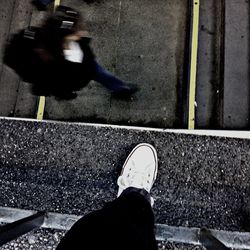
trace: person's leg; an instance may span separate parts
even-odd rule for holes
[[[53,0],[33,0],[32,3],[39,11],[43,11],[47,10],[47,5],[48,5],[53,2],[55,1]]]
[[[151,205],[151,199],[149,192],[157,175],[157,157],[155,149],[150,144],[139,144],[130,154],[125,162],[120,176],[118,179],[119,190],[117,199],[107,204],[100,210],[85,216],[76,223],[69,231],[59,244],[57,250],[76,249],[91,249],[93,250],[98,249],[141,250],[156,250],[157,246],[154,233],[154,217]]]
[[[134,85],[125,83],[116,77],[106,70],[95,61],[95,67],[96,71],[93,80],[94,80],[100,83],[105,87],[115,93],[117,93],[132,94],[138,90],[138,88]]]
[[[45,6],[55,1],[53,0],[38,0],[41,4],[45,5]]]
[[[154,217],[150,203],[138,190],[131,190],[129,193],[122,195],[117,199],[112,202],[106,204],[101,210],[95,211],[81,218],[69,231],[61,241],[56,250],[64,250],[72,249],[76,250],[80,249],[93,250],[105,249],[114,250],[118,249],[121,250],[153,250],[157,249],[154,233]]]
[[[114,249],[118,249],[118,246],[122,244],[125,245],[120,249],[143,250],[157,250],[157,245],[154,232],[154,216],[151,205],[151,198],[149,194],[146,190],[129,187],[111,204],[107,204],[105,208],[110,215],[105,218],[109,218],[113,219],[113,224],[112,228],[118,229],[117,234],[114,240]]]

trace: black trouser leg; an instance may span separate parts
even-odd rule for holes
[[[90,213],[82,218],[72,227],[59,244],[57,250],[76,249],[93,250],[97,249],[122,250],[153,250],[157,249],[157,245],[154,233],[154,215],[149,200],[149,194],[144,190],[132,188],[128,188],[122,193],[120,197],[104,206],[103,209]]]

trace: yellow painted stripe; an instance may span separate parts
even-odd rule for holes
[[[37,115],[37,120],[43,120],[45,105],[46,100],[45,96],[40,96],[39,99],[39,101]],[[55,0],[54,5],[54,9],[55,11],[56,7],[60,5],[60,0]]]
[[[40,96],[39,98],[39,102],[37,114],[37,120],[43,120],[44,111],[45,105],[45,96]]]
[[[193,0],[193,13],[192,26],[191,55],[190,70],[189,89],[189,93],[188,122],[188,129],[194,129],[195,127],[195,101],[196,83],[197,63],[198,42],[199,26],[199,11],[200,1],[198,0]]]
[[[60,0],[55,0],[54,5],[55,8],[60,5]]]

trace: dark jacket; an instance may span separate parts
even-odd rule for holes
[[[80,89],[87,85],[90,80],[93,79],[95,72],[95,68],[94,55],[89,46],[90,38],[83,38],[78,42],[84,54],[84,57],[82,63],[77,63],[71,62],[65,59],[62,51],[61,54],[54,55],[50,52],[49,57],[39,49],[39,37],[42,31],[38,28],[29,28],[33,33],[27,34],[27,30],[23,30],[17,34],[13,36],[9,43],[7,45],[5,51],[4,62],[18,73],[24,81],[29,82],[33,84],[33,92],[37,95],[46,95],[44,96],[53,95],[63,98],[71,93]]]

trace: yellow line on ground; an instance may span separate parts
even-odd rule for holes
[[[39,102],[37,114],[37,120],[43,120],[44,111],[45,105],[45,96],[40,96],[39,98]]]
[[[191,54],[190,71],[189,88],[189,92],[188,121],[188,129],[194,129],[195,127],[195,98],[196,84],[197,64],[198,41],[199,27],[199,9],[200,1],[198,0],[193,0],[193,8],[192,29],[192,33]]]
[[[55,0],[54,5],[55,8],[60,5],[60,0]]]
[[[39,100],[37,115],[37,120],[43,120],[45,106],[45,102],[46,100],[45,96],[41,96],[40,95]],[[60,5],[60,0],[55,0],[54,5],[54,9],[55,11],[56,7]]]

